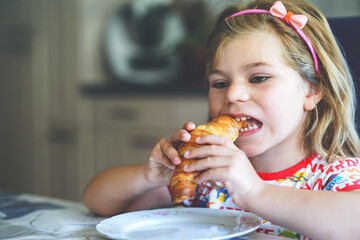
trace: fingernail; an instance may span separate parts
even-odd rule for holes
[[[184,153],[184,157],[188,158],[190,155],[189,151],[187,151]]]
[[[198,137],[195,139],[195,140],[197,144],[200,140],[200,137]]]
[[[177,156],[174,160],[175,165],[176,164],[180,164],[181,163],[181,159],[178,157]]]
[[[189,166],[187,165],[186,164],[183,168],[184,171],[188,171],[189,170]]]

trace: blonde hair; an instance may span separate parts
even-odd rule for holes
[[[319,73],[316,72],[313,59],[306,43],[290,25],[277,18],[265,13],[247,14],[225,20],[229,16],[242,10],[255,8],[269,10],[276,0],[265,0],[261,1],[251,1],[245,5],[234,5],[227,8],[219,15],[214,28],[209,37],[206,47],[207,74],[213,69],[217,61],[219,52],[226,42],[244,36],[273,33],[278,36],[282,44],[282,52],[285,62],[294,69],[306,80],[310,82],[312,86],[317,88],[322,92],[323,96],[315,109],[307,114],[304,129],[304,148],[308,151],[315,151],[329,161],[333,161],[339,158],[350,157],[358,157],[360,152],[360,142],[355,127],[355,92],[352,78],[345,60],[335,39],[325,17],[311,4],[303,0],[282,0],[287,10],[297,14],[302,14],[307,16],[309,20],[302,30],[312,43],[317,55],[319,63]]]

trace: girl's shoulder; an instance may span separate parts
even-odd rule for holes
[[[307,167],[309,167],[314,171],[319,171],[327,173],[334,172],[345,171],[349,171],[349,169],[353,169],[353,171],[357,171],[357,170],[360,166],[360,158],[339,158],[336,160],[332,162],[327,162],[324,158],[317,154],[315,154],[307,163]]]
[[[304,168],[304,172],[307,172],[308,178],[308,185],[309,189],[316,190],[341,191],[349,191],[357,189],[360,189],[360,158],[347,158],[339,159],[333,162],[328,162],[323,158],[321,156],[317,155],[308,163],[306,168]]]

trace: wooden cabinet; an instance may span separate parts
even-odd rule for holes
[[[125,165],[141,163],[146,160],[151,150],[161,138],[169,138],[177,129],[181,129],[183,124],[188,121],[192,121],[197,124],[201,124],[207,121],[208,111],[207,101],[205,96],[192,97],[184,96],[176,97],[143,97],[139,98],[125,97],[119,97],[112,99],[95,100],[94,112],[95,140],[95,148],[96,170],[99,171],[114,165]]]
[[[25,0],[5,0],[0,2],[0,31],[1,35],[0,46],[0,62],[2,70],[0,74],[1,104],[2,115],[0,141],[1,145],[0,154],[1,159],[0,172],[0,189],[21,192],[26,192],[70,199],[79,199],[79,144],[79,137],[84,130],[80,121],[91,121],[91,115],[83,113],[79,106],[88,106],[91,100],[81,98],[78,90],[79,80],[78,72],[77,37],[77,22],[79,10],[78,2],[71,0],[55,1],[39,0],[35,1]]]

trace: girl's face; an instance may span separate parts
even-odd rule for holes
[[[286,151],[303,151],[302,138],[302,130],[306,112],[306,104],[313,100],[309,93],[309,86],[296,71],[286,65],[281,54],[281,43],[275,35],[265,35],[261,37],[249,37],[228,41],[221,50],[217,63],[209,74],[209,104],[210,114],[212,118],[216,117],[222,114],[229,114],[235,117],[247,117],[249,130],[241,132],[235,143],[249,157],[269,156]]]

